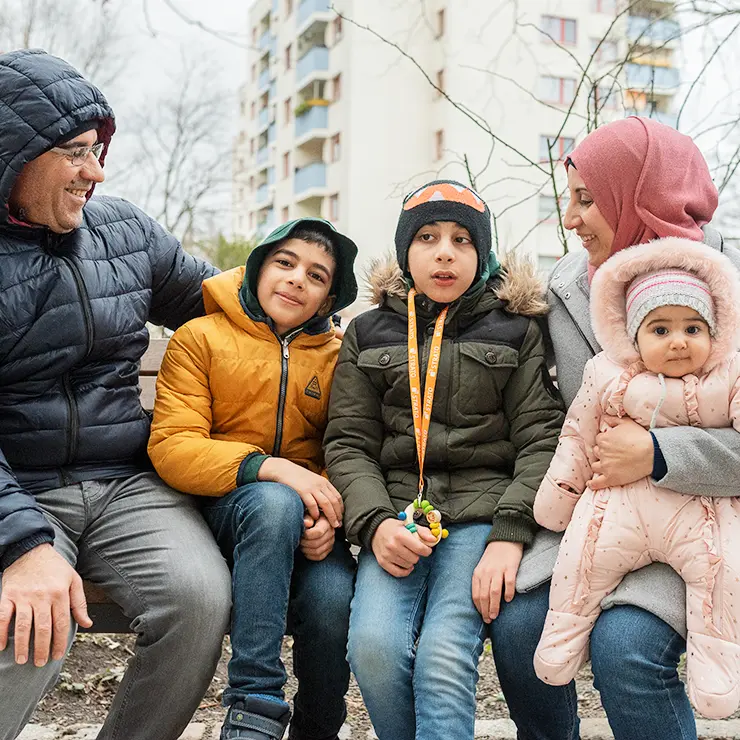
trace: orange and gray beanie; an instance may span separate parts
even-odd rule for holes
[[[413,191],[404,198],[402,210],[398,222],[395,238],[397,259],[403,273],[408,277],[408,250],[417,231],[426,224],[441,221],[453,221],[468,229],[478,255],[478,264],[477,279],[489,272],[492,243],[491,218],[488,207],[481,197],[470,188],[454,180],[437,180],[426,184]]]

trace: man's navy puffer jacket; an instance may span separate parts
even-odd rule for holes
[[[13,218],[8,211],[9,194],[22,167],[51,147],[61,137],[86,121],[97,118],[99,140],[105,144],[103,160],[115,128],[113,113],[102,94],[64,61],[38,51],[21,51],[0,55],[0,571],[38,544],[53,541],[53,530],[32,494],[80,481],[128,476],[149,468],[146,451],[150,422],[139,401],[138,374],[140,359],[148,344],[147,320],[173,328],[202,313],[201,282],[216,270],[185,253],[174,237],[132,204],[118,198],[94,197],[87,202],[81,227],[63,236]]]

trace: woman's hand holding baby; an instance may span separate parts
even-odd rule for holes
[[[372,550],[380,566],[390,574],[396,577],[404,577],[409,575],[413,570],[420,557],[429,556],[436,541],[436,537],[424,526],[419,526],[416,533],[410,532],[401,520],[389,518],[385,520],[377,527],[371,543]]]
[[[605,415],[603,419],[610,427],[607,431],[599,433],[596,437],[596,444],[593,449],[596,460],[591,467],[594,474],[588,486],[593,490],[633,483],[651,474],[653,469],[654,449],[652,437],[646,429],[628,417],[619,418]]]

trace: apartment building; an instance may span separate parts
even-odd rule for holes
[[[402,195],[433,177],[450,177],[473,183],[491,205],[499,251],[515,247],[536,257],[545,271],[564,251],[557,215],[565,177],[560,162],[595,123],[635,113],[673,122],[673,100],[679,81],[680,26],[672,17],[672,2],[642,0],[623,12],[617,0],[528,0],[527,4],[503,0],[427,0],[423,3],[383,0],[255,0],[249,15],[251,47],[240,103],[241,128],[233,152],[233,229],[236,235],[259,238],[280,222],[305,215],[328,218],[358,241],[361,264],[390,250]]]

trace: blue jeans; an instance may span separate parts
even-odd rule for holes
[[[482,649],[485,626],[472,601],[472,573],[484,551],[491,524],[468,523],[451,525],[449,537],[438,544],[428,558],[422,558],[408,577],[395,578],[382,569],[371,551],[361,550],[356,590],[351,609],[348,657],[379,740],[472,740],[474,734],[475,688],[478,677],[477,665]]]
[[[605,610],[597,620],[591,638],[591,658],[596,687],[599,691],[615,740],[696,740],[697,736],[693,712],[677,672],[678,660],[686,648],[683,638],[658,617],[640,608],[624,605]],[[574,682],[561,688],[539,682],[534,672],[532,660],[545,621],[549,598],[549,582],[529,593],[517,594],[491,625],[490,631],[498,675],[512,719],[517,726],[519,740],[574,740],[578,738],[577,708]]]
[[[323,561],[308,561],[297,548],[303,532],[304,506],[298,494],[290,487],[278,483],[256,482],[236,489],[224,497],[210,501],[203,508],[203,513],[232,569],[233,607],[231,623],[232,657],[228,666],[229,686],[224,693],[224,704],[229,705],[253,693],[284,699],[285,669],[280,658],[282,639],[286,629],[294,636],[293,665],[299,688],[295,697],[290,737],[317,740],[336,737],[346,715],[344,698],[349,682],[349,667],[346,660],[347,633],[355,570],[355,563],[345,538],[338,532],[334,548]]]

